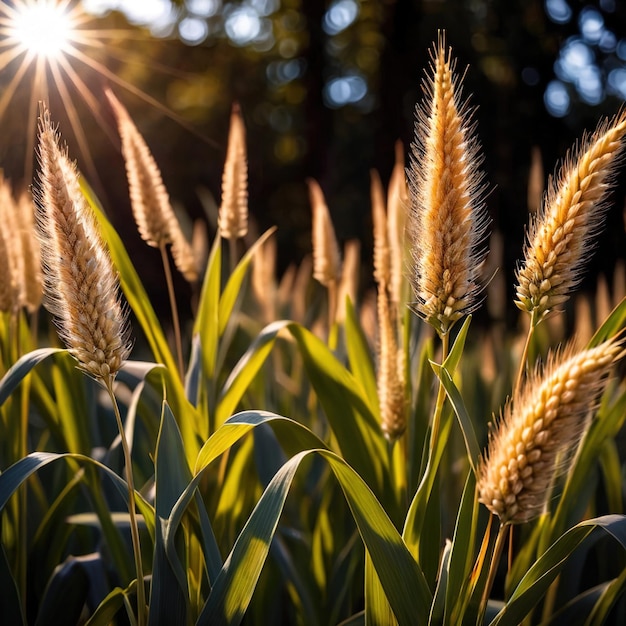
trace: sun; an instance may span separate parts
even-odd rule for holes
[[[90,180],[96,182],[98,175],[91,154],[90,144],[94,139],[85,132],[85,115],[90,114],[115,144],[116,136],[104,106],[103,86],[113,86],[138,98],[187,128],[187,124],[169,108],[120,75],[125,72],[112,71],[109,65],[144,68],[153,65],[137,44],[151,38],[147,30],[129,26],[109,28],[97,17],[85,11],[80,0],[0,0],[0,135],[6,139],[8,122],[12,138],[23,125],[26,138],[17,145],[17,151],[24,154],[23,180],[27,186],[32,181],[34,145],[39,102],[44,101],[63,108],[53,114],[57,120],[62,115],[69,123],[82,162],[81,167]],[[0,169],[5,168],[4,158],[15,159],[16,152],[6,143],[0,147]],[[161,68],[155,63],[155,71],[178,76],[177,68]]]
[[[74,33],[77,14],[68,8],[67,3],[62,3],[51,0],[40,0],[33,3],[16,5],[14,12],[6,22],[5,32],[8,38],[9,42],[13,41],[17,49],[22,48],[28,54],[32,54],[49,59],[57,58],[65,52],[69,51]]]

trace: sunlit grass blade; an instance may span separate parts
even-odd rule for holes
[[[371,349],[367,342],[364,332],[357,318],[355,308],[351,301],[347,298],[346,305],[345,334],[347,352],[351,371],[355,378],[359,382],[364,393],[368,399],[369,405],[378,418],[378,399],[376,377]]]
[[[368,623],[377,624],[385,624],[390,626],[394,626],[398,623],[386,597],[385,593],[368,552],[366,550],[365,559],[365,615]]]
[[[115,622],[115,618],[119,611],[125,606],[127,610],[127,615],[130,620],[134,620],[134,614],[130,607],[130,598],[135,596],[136,580],[134,580],[128,587],[124,589],[117,587],[110,592],[101,602],[94,613],[87,621],[85,626],[109,626]]]
[[[218,332],[220,337],[224,333],[226,326],[232,318],[233,309],[237,300],[241,293],[241,288],[253,257],[256,252],[272,234],[276,231],[276,227],[272,227],[259,237],[251,247],[247,251],[238,263],[230,275],[219,300],[218,325]]]
[[[476,496],[476,481],[474,472],[470,472],[466,481],[458,512],[450,554],[443,624],[455,624],[459,622],[469,601],[468,588],[468,583],[474,558],[474,547],[476,542],[478,509],[478,502]]]
[[[504,608],[491,623],[491,626],[518,626],[539,602],[551,584],[556,578],[573,552],[593,533],[601,530],[613,537],[626,551],[626,516],[614,515],[607,515],[602,517],[583,521],[564,533],[530,568],[508,600]]]
[[[238,624],[242,619],[255,587],[269,549],[269,545],[277,524],[290,486],[296,471],[304,458],[313,453],[318,454],[327,460],[345,495],[362,538],[399,624],[411,625],[424,622],[430,609],[431,594],[418,566],[407,550],[399,534],[370,490],[360,477],[338,456],[327,450],[308,450],[293,456],[272,479],[241,533],[212,591],[206,606],[198,620],[198,624]]]
[[[626,326],[626,296],[613,310],[609,316],[594,334],[587,346],[589,348],[594,347],[600,344],[604,341],[618,334]]]
[[[310,381],[324,410],[344,457],[365,479],[379,495],[385,491],[383,485],[388,478],[386,445],[376,418],[367,398],[352,374],[341,364],[325,343],[299,324],[289,321],[279,321],[268,325],[257,337],[242,357],[224,386],[225,390],[218,408],[218,419],[225,419],[228,413],[233,411],[248,386],[269,354],[278,335],[283,330],[289,331],[297,343]]]
[[[476,472],[476,465],[480,457],[481,452],[474,429],[473,422],[466,409],[460,392],[447,369],[435,363],[431,362],[431,367],[438,377],[445,389],[458,420],[465,443],[467,451],[467,458],[474,475]]]
[[[602,592],[596,603],[594,605],[591,611],[588,612],[588,617],[584,626],[601,626],[608,623],[611,611],[620,597],[626,589],[626,568],[624,568],[618,577],[606,584],[601,586]]]

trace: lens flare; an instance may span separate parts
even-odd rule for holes
[[[6,30],[8,37],[14,40],[17,46],[22,46],[26,51],[45,58],[56,58],[68,49],[72,38],[74,27],[73,14],[67,10],[67,6],[51,0],[42,0],[32,4],[17,5],[13,16]]]
[[[93,184],[99,179],[89,146],[94,142],[93,133],[87,138],[87,116],[92,117],[103,132],[115,145],[116,133],[107,117],[102,88],[107,85],[116,87],[138,98],[188,128],[183,120],[125,76],[133,74],[133,68],[143,69],[153,65],[137,44],[151,38],[148,31],[127,24],[121,27],[115,20],[101,19],[86,12],[80,0],[0,0],[0,137],[0,168],[6,169],[6,159],[14,162],[23,155],[24,159],[23,177],[27,186],[31,181],[38,103],[46,100],[55,111],[54,118],[70,126],[77,146],[82,168]],[[154,64],[155,70],[176,76],[183,74],[175,69]]]

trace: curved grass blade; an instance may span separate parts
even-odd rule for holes
[[[81,454],[65,453],[33,452],[10,466],[7,470],[0,474],[0,511],[5,507],[8,500],[19,486],[32,474],[50,463],[63,459],[73,459],[77,461],[90,464],[102,471],[110,478],[122,497],[127,498],[128,488],[126,482],[108,467],[92,458]],[[136,505],[143,516],[147,528],[151,535],[154,536],[154,512],[151,506],[136,491],[135,496]]]
[[[314,388],[344,457],[374,489],[376,493],[392,495],[392,490],[384,488],[388,477],[386,445],[374,412],[355,378],[337,359],[328,346],[309,331],[295,322],[282,320],[268,325],[257,337],[243,356],[227,381],[217,412],[219,422],[227,417],[227,413],[233,410],[270,352],[279,332],[286,329],[297,342],[309,379]]]
[[[376,376],[371,351],[364,333],[358,321],[352,301],[347,297],[346,304],[345,334],[346,340],[346,347],[351,371],[355,378],[359,382],[371,408],[378,420],[380,420]]]
[[[623,330],[626,324],[626,297],[624,297],[618,305],[613,310],[601,326],[594,334],[587,346],[587,348],[595,347],[601,343],[616,335]]]
[[[466,409],[461,394],[445,366],[441,366],[435,363],[431,362],[431,367],[441,382],[447,394],[458,420],[466,446],[468,460],[473,473],[476,474],[476,465],[481,454],[481,450],[473,426],[473,422]]]
[[[219,336],[222,336],[227,325],[232,316],[232,312],[236,302],[240,294],[242,284],[254,255],[267,239],[278,229],[275,226],[270,228],[258,238],[255,242],[246,252],[232,272],[227,282],[219,299],[218,320],[218,330]]]
[[[490,626],[517,626],[532,610],[545,594],[550,585],[556,578],[570,556],[594,531],[602,530],[618,541],[624,550],[626,550],[626,516],[616,515],[607,515],[601,517],[583,521],[563,534],[531,567],[522,579],[504,607],[492,622]]]
[[[425,622],[429,613],[432,596],[421,571],[378,501],[362,479],[346,462],[331,451],[320,449],[303,451],[287,461],[271,481],[240,534],[212,590],[210,597],[197,622],[198,626],[209,625],[234,625],[240,623],[250,601],[267,555],[291,482],[301,462],[311,454],[319,454],[328,462],[344,493],[366,548],[399,624],[408,625]]]
[[[162,407],[161,423],[157,440],[155,460],[155,511],[156,521],[153,565],[149,603],[149,624],[169,623],[174,624],[185,624],[188,609],[187,600],[189,596],[186,571],[180,564],[180,557],[173,560],[168,559],[163,533],[163,524],[169,518],[173,506],[191,479],[191,473],[188,466],[181,436],[173,416],[165,401]],[[184,550],[179,535],[173,543],[178,557]]]
[[[13,364],[0,381],[0,407],[4,403],[31,370],[39,363],[49,357],[60,352],[66,352],[68,351],[60,348],[42,348],[30,352],[24,355],[17,361]]]

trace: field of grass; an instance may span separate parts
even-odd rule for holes
[[[516,300],[521,322],[516,328],[472,326],[472,315],[480,306],[505,307],[497,247],[483,199],[491,186],[483,170],[478,136],[451,53],[442,39],[434,47],[407,162],[401,145],[390,182],[371,173],[371,206],[374,234],[373,293],[359,289],[359,243],[351,241],[340,251],[322,190],[315,180],[308,181],[313,217],[313,257],[277,278],[274,228],[249,245],[246,140],[242,112],[233,105],[216,235],[209,247],[183,230],[163,184],[159,168],[125,107],[110,90],[106,95],[118,125],[134,217],[143,241],[160,250],[173,325],[164,329],[121,240],[86,180],[80,176],[45,105],[40,108],[34,195],[15,196],[9,180],[0,180],[0,585],[2,624],[299,624],[493,624],[621,624],[626,620],[626,527],[622,430],[626,414],[623,335],[626,324],[626,279],[620,267],[610,290],[600,281],[594,302],[575,294],[609,205],[605,202],[623,152],[626,112],[619,112],[564,155],[530,223],[516,274]],[[179,321],[173,271],[192,284],[194,320]]]

